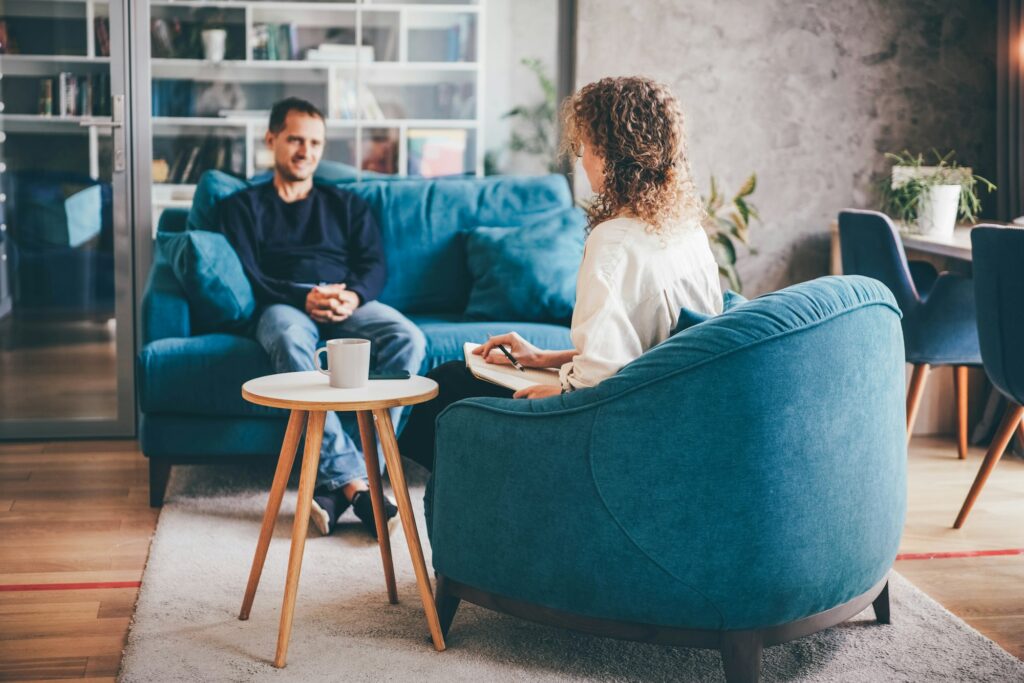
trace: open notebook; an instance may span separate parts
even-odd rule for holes
[[[516,369],[510,365],[489,364],[480,356],[471,352],[481,344],[466,342],[464,346],[464,354],[467,367],[476,378],[517,391],[535,385],[541,385],[560,386],[559,372],[555,369],[528,369],[524,372]]]

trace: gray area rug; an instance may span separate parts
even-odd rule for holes
[[[348,681],[487,681],[491,680],[724,681],[718,652],[641,644],[587,636],[515,619],[464,603],[455,618],[445,653],[436,653],[427,640],[427,629],[401,527],[394,529],[392,540],[400,603],[388,605],[377,546],[348,511],[332,537],[309,536],[303,563],[287,667],[280,671],[271,665],[275,650],[295,500],[295,481],[283,504],[249,622],[237,620],[273,472],[269,469],[176,467],[152,546],[119,678],[123,681],[252,681],[317,680]],[[836,628],[764,651],[764,681],[1024,681],[1024,665],[894,573],[891,584],[893,625],[877,626],[870,609]],[[422,484],[412,490],[413,502],[421,506]]]

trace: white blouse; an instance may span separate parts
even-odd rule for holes
[[[619,217],[600,224],[593,229],[587,239],[577,281],[576,301],[571,323],[571,339],[578,354],[560,368],[561,387],[567,391],[594,386],[668,337],[677,324],[681,306],[711,315],[722,311],[722,296],[717,266],[705,232],[694,222],[663,236],[648,231],[644,222],[632,217]]]

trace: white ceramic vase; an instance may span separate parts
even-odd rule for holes
[[[960,201],[961,187],[958,183],[954,185],[936,185],[929,188],[920,198],[918,208],[917,230],[920,234],[937,238],[951,238],[954,231]]]

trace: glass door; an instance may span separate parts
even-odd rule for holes
[[[134,434],[132,248],[129,214],[126,87],[127,80],[125,35],[127,0],[0,0],[0,438],[49,438],[91,436],[129,436]]]

